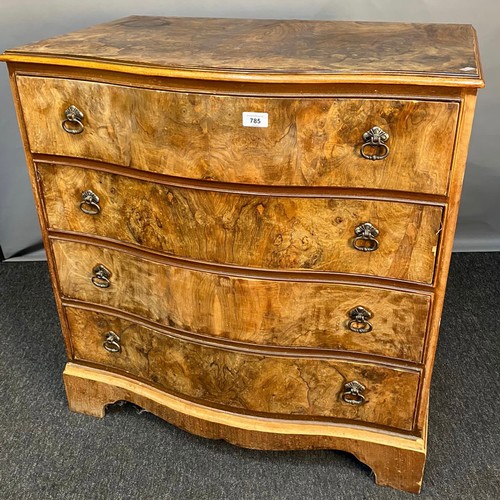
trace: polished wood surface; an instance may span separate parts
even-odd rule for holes
[[[482,82],[474,32],[471,25],[379,23],[368,22],[179,18],[133,16],[20,47],[7,52],[4,57],[11,60],[22,55],[78,60],[79,65],[102,61],[117,64],[149,67],[153,69],[217,72],[220,78],[242,74],[256,74],[262,80],[267,75],[291,76],[304,75],[322,75],[334,82],[336,76],[350,76],[352,80],[361,80],[382,74],[394,79],[438,76],[443,80],[449,79],[455,84],[482,86]]]
[[[196,271],[163,264],[115,250],[68,241],[52,240],[58,268],[63,297],[116,308],[143,317],[159,324],[184,331],[254,344],[294,347],[306,347],[342,350],[374,354],[420,362],[431,297],[427,294],[403,292],[375,287],[330,283],[259,280]],[[362,334],[348,330],[349,311],[360,304],[373,314],[371,332]],[[111,286],[104,290],[97,288],[91,283],[92,269],[98,263],[102,263],[112,271]]]
[[[223,439],[231,443],[248,448],[265,450],[316,449],[335,449],[349,452],[372,469],[377,484],[385,485],[415,493],[420,491],[426,454],[426,431],[423,438],[408,438],[392,433],[383,433],[376,429],[362,428],[358,425],[348,426],[322,422],[312,422],[283,419],[257,419],[248,415],[238,414],[201,405],[176,397],[129,377],[87,366],[70,362],[65,366],[64,379],[70,410],[98,417],[104,417],[106,405],[123,400],[130,401],[176,426],[195,434],[212,439]]]
[[[0,58],[7,63],[69,360],[64,374],[70,409],[100,416],[107,402],[130,400],[188,431],[258,449],[336,448],[348,451],[373,468],[378,483],[418,493],[425,461],[430,383],[477,90],[483,84],[474,30],[470,26],[146,18],[134,17],[5,52]],[[348,254],[353,235],[351,221],[366,222],[365,215],[381,230],[377,252]],[[376,124],[389,133],[389,157],[380,161],[361,161],[362,134]],[[373,311],[374,331],[355,338],[344,328],[351,299]],[[367,385],[367,402],[358,410],[332,395],[351,374]],[[90,180],[101,199],[102,213],[92,219],[79,219],[79,201]],[[85,132],[71,137],[60,126],[68,105],[81,105]],[[118,358],[104,350],[101,327],[119,330],[125,344]],[[101,261],[112,268],[111,288],[97,290],[91,283],[92,267]],[[269,112],[269,127],[247,130],[241,123],[242,111]],[[241,49],[223,44],[236,36],[254,43],[241,57],[226,57]],[[228,36],[214,40],[222,26]],[[206,34],[203,50],[195,49]],[[174,37],[167,51],[161,46]],[[184,44],[187,32],[194,43]],[[202,25],[204,30],[183,29]]]
[[[33,152],[93,159],[133,168],[175,176],[218,181],[269,185],[334,186],[419,192],[446,195],[454,143],[459,104],[455,102],[383,99],[327,98],[284,98],[213,96],[193,93],[167,92],[73,80],[18,76],[18,84],[26,118],[30,144]],[[360,150],[364,142],[363,133],[378,125],[391,136],[387,142],[390,152],[385,160],[372,161],[362,157]],[[84,132],[77,135],[68,134],[61,127],[64,111],[72,103],[84,113]],[[263,112],[268,114],[269,125],[266,129],[242,126],[243,112]]]
[[[422,204],[319,198],[278,197],[236,194],[182,188],[140,181],[122,176],[84,169],[39,165],[42,180],[49,227],[105,236],[162,251],[169,255],[204,261],[270,269],[331,271],[388,277],[430,283],[433,277],[435,259],[443,207]],[[380,231],[378,250],[372,252],[357,251],[352,247],[356,226],[369,221]],[[79,208],[82,192],[90,189],[100,197],[101,213],[96,216],[84,214]]]
[[[374,365],[334,360],[265,356],[207,347],[173,338],[124,320],[103,314],[67,308],[67,316],[69,321],[76,360],[87,361],[123,370],[143,379],[156,383],[173,393],[239,410],[308,418],[315,416],[352,419],[407,430],[413,429],[413,414],[419,380],[419,372],[409,372]],[[346,403],[342,399],[345,382],[356,380],[366,386],[366,402],[359,406]],[[110,353],[103,348],[104,333],[114,331],[121,339],[121,353]]]

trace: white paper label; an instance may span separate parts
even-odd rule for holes
[[[243,126],[248,127],[259,127],[268,128],[268,113],[248,112],[243,112]]]

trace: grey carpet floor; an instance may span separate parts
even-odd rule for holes
[[[369,469],[348,454],[334,451],[261,452],[241,449],[221,441],[213,441],[190,435],[131,405],[110,408],[104,420],[68,412],[61,377],[65,356],[46,263],[0,263],[0,499],[185,499],[208,500],[383,499],[418,498],[410,494],[375,485]],[[421,499],[500,499],[499,399],[500,321],[500,253],[484,254],[455,254],[453,258],[432,387],[428,460]]]

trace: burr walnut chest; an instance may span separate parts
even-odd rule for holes
[[[426,452],[429,389],[477,89],[483,86],[474,31],[469,25],[452,25],[141,17],[135,16],[6,51],[1,58],[7,63],[68,357],[63,377],[71,410],[103,417],[106,405],[123,399],[134,403],[178,426],[199,435],[258,449],[300,449],[329,448],[349,451],[374,470],[377,482],[416,493],[420,490]]]

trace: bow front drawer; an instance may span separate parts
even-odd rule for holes
[[[406,292],[372,286],[317,282],[277,281],[217,274],[162,263],[106,247],[53,239],[52,244],[57,263],[58,279],[63,297],[102,306],[115,308],[167,327],[196,334],[252,344],[299,348],[332,349],[367,353],[420,362],[422,354],[431,298],[430,294]]]
[[[67,166],[38,165],[50,229],[80,232],[114,239],[162,252],[171,256],[213,263],[275,270],[336,272],[377,276],[427,283],[432,282],[443,209],[440,205],[337,198],[331,196],[315,197],[284,196],[240,193],[181,187],[138,180],[126,176]]]
[[[446,194],[459,107],[458,103],[423,100],[356,98],[288,98],[244,97],[149,90],[108,84],[62,79],[18,76],[17,81],[32,152],[85,158],[175,176],[235,183],[278,185],[354,187]]]
[[[413,429],[413,417],[420,374],[419,370],[408,371],[367,363],[321,358],[272,355],[212,347],[165,335],[149,328],[106,314],[90,312],[82,309],[66,308],[76,360],[86,361],[125,371],[183,397],[191,398],[201,403],[215,404],[234,411],[255,412],[271,415],[285,415],[306,419],[321,417],[328,419],[349,419],[408,430]]]

